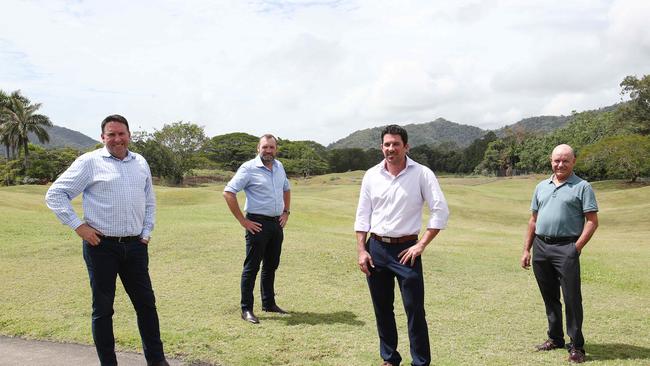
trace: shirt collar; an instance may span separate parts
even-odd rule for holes
[[[575,172],[571,172],[573,173],[561,184],[569,183],[574,184],[578,182],[579,182],[579,178],[575,175]],[[553,184],[553,178],[555,175],[556,174],[552,174],[548,179],[547,183],[552,184]]]
[[[417,164],[415,163],[417,162],[413,161],[407,154],[406,159],[406,165],[405,169],[401,171],[398,175],[400,175],[407,170],[409,166],[413,166]],[[381,170],[389,174],[390,174],[386,168],[386,161],[384,158],[378,165],[378,166],[380,169]]]
[[[266,167],[263,162],[260,155],[258,154],[255,159],[255,166],[261,168],[266,168]],[[272,164],[274,169],[276,166],[277,168],[277,159],[278,158],[274,159]]]
[[[117,160],[121,160],[111,155],[105,145],[100,151],[100,155],[103,157],[107,158],[111,158]],[[130,150],[127,150],[127,156],[123,159],[120,161],[126,161],[136,158]]]

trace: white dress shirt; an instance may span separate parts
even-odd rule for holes
[[[355,231],[364,232],[370,232],[380,236],[395,237],[400,237],[419,234],[422,224],[422,207],[426,202],[430,214],[427,224],[427,228],[438,229],[444,229],[447,225],[449,210],[444,196],[434,173],[428,168],[406,157],[406,167],[396,177],[389,173],[385,167],[385,160],[368,170],[364,176],[361,187],[355,223]]]

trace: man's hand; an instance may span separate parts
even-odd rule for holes
[[[403,265],[407,265],[410,261],[410,266],[413,267],[415,263],[417,257],[421,255],[424,250],[425,246],[420,243],[416,243],[416,244],[404,250],[398,254],[398,258],[400,258],[400,263]]]
[[[79,237],[86,241],[93,246],[97,246],[100,242],[100,238],[103,234],[90,226],[84,223],[75,229],[75,231]]]
[[[358,258],[358,263],[361,271],[367,275],[365,276],[369,276],[371,275],[370,270],[371,267],[374,268],[374,264],[370,255],[367,251],[363,250],[365,251],[360,252]]]
[[[150,240],[149,238],[140,238],[140,242],[146,245],[148,245],[148,244]]]
[[[530,267],[531,255],[530,250],[527,250],[525,249],[521,258],[520,263],[522,268],[528,270]]]
[[[279,219],[280,226],[283,228],[284,228],[288,220],[289,216],[290,215],[286,212],[283,212]]]
[[[262,224],[259,223],[245,218],[241,221],[240,222],[241,226],[245,228],[246,230],[252,234],[255,234],[261,231],[262,231]]]

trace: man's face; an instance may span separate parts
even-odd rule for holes
[[[564,181],[572,174],[576,159],[572,152],[570,150],[561,148],[556,148],[553,152],[551,156],[551,160],[552,170],[558,180]]]
[[[388,164],[402,165],[405,161],[406,155],[409,149],[409,145],[403,143],[401,136],[397,134],[387,134],[383,136],[382,150],[383,154]]]
[[[258,153],[264,163],[272,162],[275,158],[277,154],[277,145],[275,139],[271,138],[264,138],[264,137],[260,139],[258,146]]]
[[[130,141],[130,133],[124,124],[117,122],[108,122],[104,127],[104,129],[101,135],[102,140],[110,154],[119,159],[123,159],[126,157],[128,145]]]

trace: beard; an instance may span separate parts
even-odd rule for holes
[[[260,157],[263,162],[267,163],[272,162],[275,160],[275,156],[271,154],[260,154]]]

